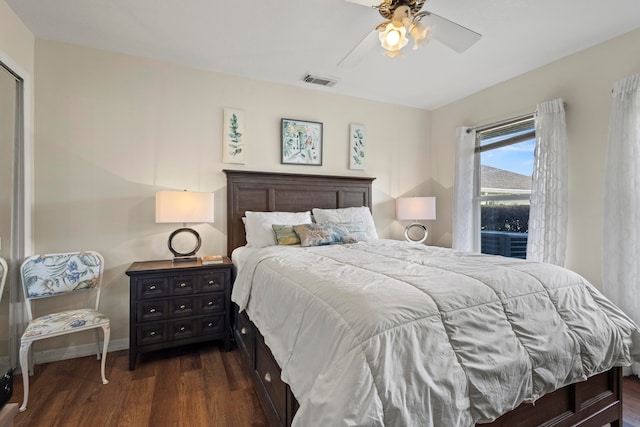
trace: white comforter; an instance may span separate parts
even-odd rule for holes
[[[460,253],[445,249],[382,239],[374,242],[307,248],[281,246],[259,249],[243,248],[241,264],[231,298],[247,312],[263,335],[300,405],[294,421],[294,426],[468,426],[492,420],[526,400],[534,400],[551,391],[616,366],[629,366],[634,360],[632,342],[639,342],[637,326],[579,275],[558,267],[508,258]]]

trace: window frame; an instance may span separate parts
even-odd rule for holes
[[[535,124],[535,113],[531,113],[513,118],[476,128],[474,151],[474,180],[473,215],[475,220],[474,229],[474,239],[477,243],[476,249],[482,254],[482,228],[481,207],[483,202],[502,201],[531,201],[531,192],[520,194],[506,194],[482,195],[481,190],[481,153],[536,139]],[[501,127],[503,130],[502,134],[507,135],[514,132],[519,128],[526,129],[524,133],[488,144],[482,144],[482,136],[483,132],[493,131],[494,134],[499,135]],[[535,160],[535,147],[534,149],[534,162]],[[526,126],[522,124],[530,124]]]

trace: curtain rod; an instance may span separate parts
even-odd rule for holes
[[[537,113],[535,110],[534,112],[507,119],[500,121],[482,125],[467,128],[466,133],[470,133],[475,130],[476,132],[480,132],[489,128],[495,127],[514,122],[536,115]],[[565,102],[563,102],[563,106],[566,111],[568,104]]]
[[[495,127],[514,122],[530,117],[535,115],[535,112],[531,112],[533,113],[523,114],[523,115],[488,124],[471,127],[467,128],[466,133],[470,133],[473,131],[479,132],[485,130],[489,128]]]

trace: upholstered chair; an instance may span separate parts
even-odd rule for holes
[[[66,334],[95,329],[98,348],[98,359],[101,359],[101,375],[103,385],[108,383],[105,374],[106,355],[110,336],[110,320],[98,310],[99,306],[101,285],[104,267],[103,257],[97,252],[87,251],[83,252],[63,253],[30,256],[21,265],[21,276],[28,318],[28,324],[21,338],[20,352],[19,356],[24,388],[24,396],[20,411],[26,410],[29,393],[29,375],[33,375],[33,367],[30,349],[33,342]],[[95,306],[76,308],[45,314],[33,319],[33,301],[52,297],[61,298],[65,296],[72,300],[95,300]],[[103,330],[103,345],[101,356],[98,328]],[[83,299],[78,294],[71,298],[71,294],[77,294],[83,292],[92,292]]]

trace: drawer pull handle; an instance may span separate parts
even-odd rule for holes
[[[186,305],[183,304],[178,307],[182,310],[184,310],[186,307]]]
[[[246,327],[242,327],[240,331],[240,332],[242,335],[246,335],[248,331]]]
[[[154,313],[156,312],[156,308],[151,308],[149,311],[149,313]]]
[[[211,280],[207,283],[210,285],[214,285],[217,283],[213,280]]]
[[[149,290],[156,290],[156,285],[151,285],[150,287],[149,285]]]
[[[182,288],[186,287],[187,285],[187,284],[183,282],[182,284],[181,282],[179,286]]]
[[[154,336],[156,335],[156,332],[154,331],[152,331],[148,334],[153,337]]]
[[[213,322],[209,322],[208,325],[208,327],[212,327],[214,325]]]
[[[271,383],[272,379],[271,374],[268,372],[266,372],[264,376],[264,378],[265,382],[270,383]]]
[[[209,301],[208,304],[208,306],[211,306],[215,303],[213,301]]]
[[[183,325],[180,329],[181,333],[183,331],[185,331],[185,327]]]

